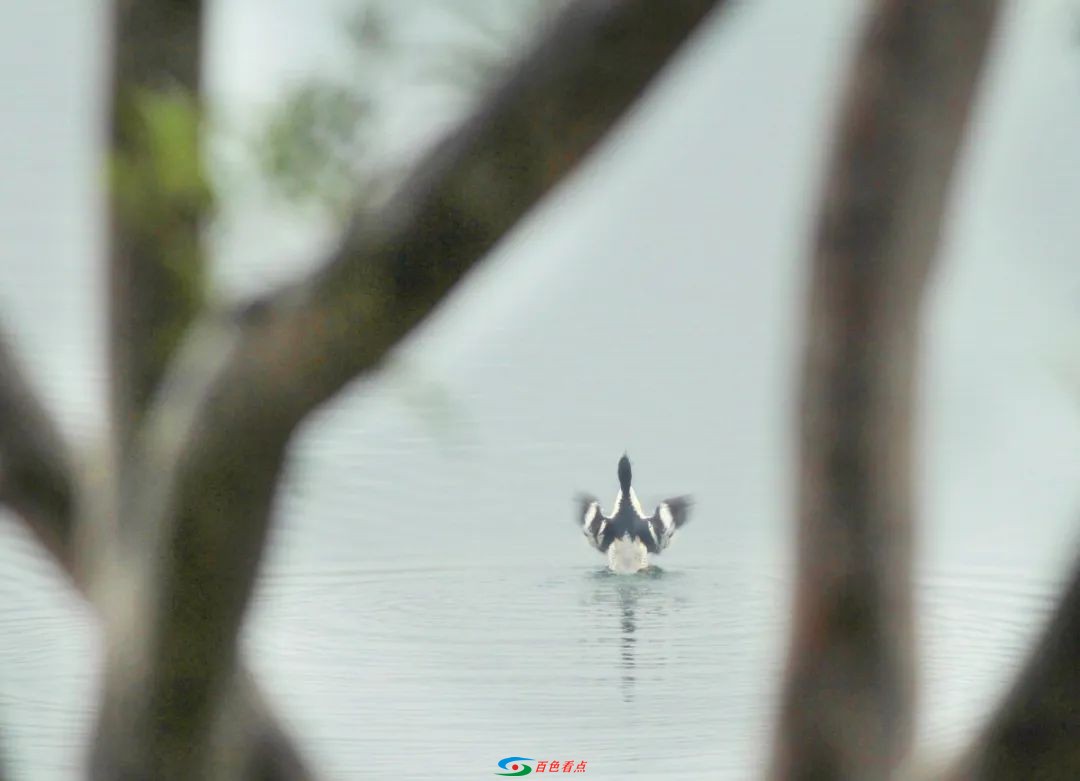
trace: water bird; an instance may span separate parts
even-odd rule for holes
[[[624,452],[618,463],[618,477],[620,488],[610,516],[603,515],[598,499],[588,495],[578,496],[580,514],[578,519],[585,537],[594,548],[607,555],[609,569],[621,574],[634,573],[649,568],[648,554],[658,554],[667,548],[676,531],[687,522],[692,499],[686,496],[674,497],[661,501],[652,515],[646,516],[631,485],[632,476],[630,460]]]

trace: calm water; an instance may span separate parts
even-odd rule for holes
[[[774,657],[776,583],[708,569],[670,570],[643,577],[619,578],[591,568],[501,565],[477,570],[460,566],[407,568],[368,572],[330,572],[295,585],[269,585],[266,624],[291,625],[313,639],[302,652],[308,661],[274,662],[283,673],[301,676],[324,703],[315,721],[329,726],[324,743],[346,766],[384,776],[407,766],[409,777],[473,777],[489,774],[498,758],[510,755],[589,762],[590,773],[602,777],[705,777],[719,770],[738,771],[754,756],[763,726],[770,680],[760,674],[762,660]],[[325,640],[364,637],[362,655],[353,644]],[[332,616],[312,619],[314,604]],[[751,605],[754,619],[744,620]]]
[[[502,527],[506,556],[478,529],[441,540],[450,555],[440,555],[422,540],[407,550],[398,547],[399,532],[360,522],[323,541],[328,549],[306,564],[319,542],[305,550],[291,535],[312,537],[312,529],[286,528],[278,534],[245,637],[246,654],[273,701],[329,778],[382,778],[397,772],[413,778],[486,778],[503,755],[588,762],[590,778],[744,779],[764,763],[782,654],[789,584],[782,569],[742,561],[732,539],[710,554],[704,545],[724,539],[706,510],[688,526],[656,572],[634,576],[610,576],[567,521],[543,530],[562,542],[531,556],[510,541],[512,527]],[[81,605],[58,586],[46,565],[10,525],[4,526],[0,618],[0,691],[9,764],[24,778],[75,778],[92,713],[99,640]],[[1031,634],[1048,609],[1056,584],[1012,570],[959,571],[920,574],[924,671],[924,741],[932,751],[957,746],[972,729],[1022,655]],[[421,529],[423,520],[401,518]]]

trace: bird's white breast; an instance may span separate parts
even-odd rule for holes
[[[640,571],[648,566],[648,552],[644,544],[639,540],[627,537],[615,539],[607,550],[609,567],[614,573],[628,574]]]

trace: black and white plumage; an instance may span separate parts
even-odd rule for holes
[[[624,454],[618,464],[619,490],[610,516],[604,516],[598,500],[590,496],[579,496],[579,523],[588,542],[599,551],[607,554],[609,567],[615,572],[630,573],[645,569],[648,565],[648,554],[658,554],[667,548],[676,531],[687,522],[691,503],[689,497],[673,497],[660,502],[655,512],[649,516],[645,516],[631,485],[631,468],[629,458]]]

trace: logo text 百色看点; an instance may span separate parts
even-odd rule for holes
[[[534,772],[539,773],[581,773],[586,771],[587,762],[583,760],[538,760],[530,758],[511,756],[499,760],[498,766],[503,772],[496,772],[495,775],[506,776],[523,776]],[[535,763],[535,767],[531,764],[526,763]]]

